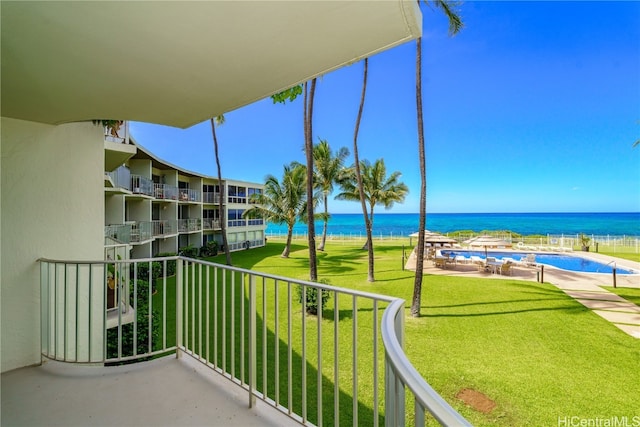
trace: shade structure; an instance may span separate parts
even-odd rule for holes
[[[507,248],[512,246],[511,243],[503,239],[488,235],[482,235],[474,237],[463,242],[470,247],[484,247],[485,251],[485,257],[487,254],[487,248]]]
[[[443,245],[444,244],[452,244],[457,243],[457,240],[441,234],[427,230],[425,230],[425,244],[432,244],[434,245],[439,244]],[[412,234],[411,233],[410,237],[418,237],[419,233],[416,232]]]

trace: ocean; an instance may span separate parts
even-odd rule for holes
[[[506,230],[523,235],[574,235],[582,233],[600,236],[640,236],[640,212],[632,213],[501,213],[427,214],[427,229],[434,232],[445,233],[456,231],[502,231]],[[405,237],[418,231],[419,214],[401,214],[379,213],[374,215],[373,234],[376,238],[382,236]],[[351,237],[364,237],[366,233],[362,214],[332,214],[328,227],[328,235]],[[268,223],[266,234],[286,234],[287,226]],[[298,223],[294,228],[295,234],[305,234],[307,230],[305,223]],[[322,224],[319,220],[316,224],[316,235],[322,235]]]

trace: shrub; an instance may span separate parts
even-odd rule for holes
[[[216,241],[208,241],[205,245],[200,248],[200,257],[209,257],[216,256],[218,253],[218,242]]]
[[[298,285],[297,289],[300,303],[303,303],[303,292],[306,299],[306,310],[307,314],[317,315],[318,311],[318,306],[319,300],[323,310],[331,296],[331,291],[322,289],[315,287],[305,287],[301,285]],[[322,279],[318,283],[330,284],[326,279]],[[318,295],[319,291],[321,291],[321,296]],[[306,288],[306,291],[303,291],[303,288]]]
[[[167,276],[171,276],[175,275],[176,271],[176,261],[174,260],[167,260],[166,262],[167,270],[166,274]],[[174,253],[160,253],[155,256],[160,257],[168,257],[175,256],[178,254]],[[160,261],[158,261],[161,267],[161,272],[162,274],[166,273],[163,270],[164,266],[164,262]]]
[[[179,249],[179,254],[186,257],[191,258],[195,258],[198,256],[199,252],[199,248],[194,247],[193,245],[188,245],[190,246],[184,247]]]
[[[131,285],[130,306],[134,308],[134,298],[137,300],[136,313],[137,326],[136,331],[136,339],[137,353],[144,353],[148,352],[149,329],[149,316],[151,316],[152,324],[151,334],[152,344],[152,351],[160,349],[161,344],[160,339],[160,312],[154,308],[150,313],[149,306],[149,283],[144,280],[137,280],[137,298],[133,293],[133,287]],[[134,323],[122,324],[122,357],[133,356],[134,330]],[[118,327],[107,329],[107,358],[114,358],[118,356]]]

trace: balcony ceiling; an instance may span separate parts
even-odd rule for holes
[[[45,2],[3,1],[1,13],[1,116],[52,124],[95,119],[124,119],[162,124],[184,128],[256,101],[287,88],[417,37],[421,31],[421,16],[416,0],[394,1],[320,1],[100,2]]]

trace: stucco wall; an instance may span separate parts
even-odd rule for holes
[[[18,120],[1,118],[1,257],[0,278],[1,300],[1,372],[38,363],[40,359],[40,338],[39,267],[36,260],[41,257],[77,260],[103,259],[104,196],[103,191],[104,147],[101,129],[87,122],[53,126]]]

